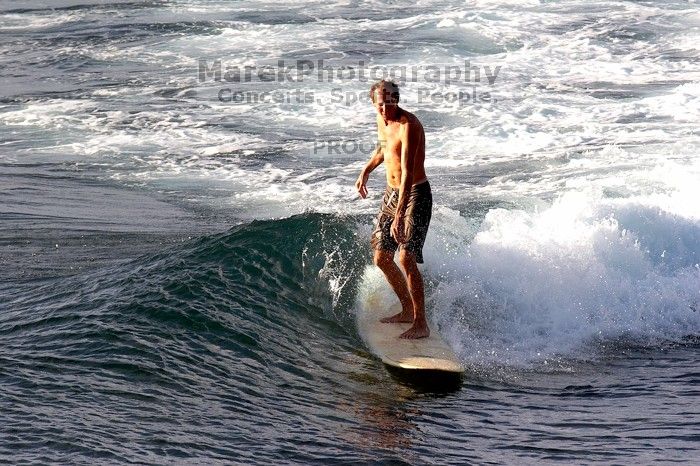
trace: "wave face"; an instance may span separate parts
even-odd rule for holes
[[[337,285],[335,299],[322,270],[342,253],[344,268],[360,260],[350,222],[330,216],[311,214],[278,221],[253,222],[221,234],[201,238],[156,254],[58,282],[49,280],[17,293],[0,320],[2,375],[7,387],[4,398],[13,404],[6,418],[15,432],[4,445],[42,443],[70,457],[88,450],[105,459],[123,458],[126,453],[116,446],[121,436],[153,436],[161,444],[162,452],[176,457],[208,445],[219,455],[232,455],[245,463],[245,452],[239,448],[260,433],[283,423],[291,430],[310,413],[299,406],[310,404],[309,393],[314,393],[313,410],[335,410],[335,395],[318,393],[316,385],[329,380],[332,386],[341,384],[352,352],[361,345],[350,319],[334,314],[333,301],[340,310],[352,284],[352,275],[346,275],[344,285]],[[323,445],[323,428],[319,425],[296,433]],[[92,439],[72,439],[65,433],[89,423]],[[171,438],[170,431],[176,426],[187,426],[183,438]],[[209,422],[217,412],[225,418],[221,426]],[[225,424],[226,413],[237,420],[237,425]],[[26,401],[27,389],[42,395]],[[292,432],[283,430],[276,433],[281,438]],[[56,399],[67,390],[67,400]]]

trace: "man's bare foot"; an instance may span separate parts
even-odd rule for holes
[[[421,322],[414,322],[413,326],[401,334],[398,338],[412,339],[416,339],[428,337],[430,334],[430,330],[425,319]]]
[[[406,312],[402,311],[394,315],[381,319],[380,322],[385,323],[409,323],[413,322],[413,311]]]

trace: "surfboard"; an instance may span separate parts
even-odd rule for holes
[[[357,318],[359,331],[372,353],[379,357],[387,366],[404,370],[417,371],[436,371],[458,375],[463,374],[465,370],[453,351],[441,337],[434,326],[429,323],[430,333],[429,337],[418,339],[407,339],[399,338],[400,334],[410,328],[411,323],[381,323],[380,319],[396,314],[402,309],[398,302],[392,306],[384,306],[379,296],[373,294],[364,303],[363,308],[359,310]]]

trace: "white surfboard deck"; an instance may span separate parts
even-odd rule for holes
[[[399,303],[392,306],[384,306],[380,297],[375,294],[370,296],[359,311],[357,320],[360,334],[368,345],[372,353],[376,355],[387,365],[403,369],[441,371],[456,373],[463,373],[465,369],[452,350],[440,336],[434,326],[430,325],[430,337],[415,339],[409,339],[399,338],[399,335],[411,327],[411,323],[381,323],[380,319],[396,314],[402,309]]]

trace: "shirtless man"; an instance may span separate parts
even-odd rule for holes
[[[385,161],[387,186],[371,241],[374,252],[374,262],[383,272],[402,305],[402,312],[382,320],[382,322],[413,322],[412,326],[399,337],[412,339],[426,337],[430,334],[425,315],[423,280],[416,263],[423,263],[422,250],[431,216],[432,206],[432,193],[424,170],[425,148],[425,137],[423,127],[416,116],[399,107],[399,88],[394,82],[381,80],[371,87],[370,96],[377,113],[379,145],[361,172],[355,185],[361,197],[365,198],[367,194],[366,184],[370,173]],[[394,261],[394,255],[398,247],[401,270]]]

